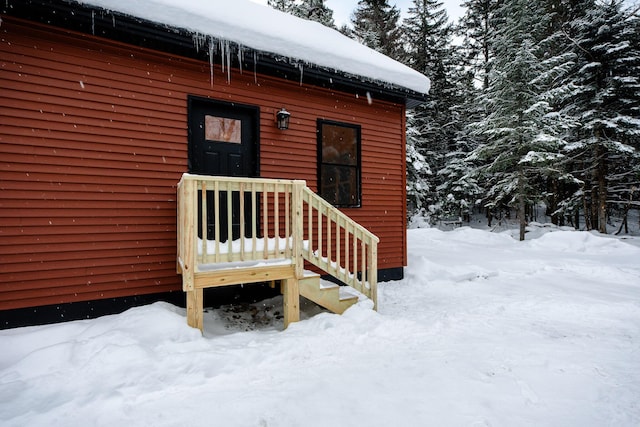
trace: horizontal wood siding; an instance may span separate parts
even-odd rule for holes
[[[29,23],[3,16],[0,31],[0,253],[0,310],[23,307],[180,290],[180,278],[175,271],[176,231],[176,184],[187,167],[187,96],[194,95],[260,106],[260,176],[274,178],[305,179],[310,187],[316,189],[317,173],[316,120],[320,118],[362,125],[362,207],[343,211],[382,238],[379,248],[379,269],[405,266],[404,191],[404,106],[331,91],[266,77],[233,70],[230,82],[217,65],[211,82],[209,65]],[[275,113],[283,106],[292,113],[290,130],[280,131],[275,128]]]

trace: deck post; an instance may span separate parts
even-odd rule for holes
[[[293,239],[292,252],[292,261],[295,267],[295,275],[298,280],[304,277],[303,241],[304,239],[303,205],[303,191],[306,185],[306,181],[296,180],[294,183],[292,190],[292,210],[293,228],[292,233]]]
[[[184,176],[180,186],[181,194],[179,198],[179,204],[178,211],[182,214],[178,216],[178,245],[182,248],[178,251],[182,264],[182,271],[183,291],[194,290],[194,280],[197,251],[197,232],[196,228],[197,220],[197,212],[196,208],[197,204],[197,181]]]
[[[374,305],[373,309],[377,311],[378,307],[377,294],[377,243],[374,239],[370,239],[369,247],[367,256],[369,260],[369,270],[367,276],[370,288],[368,297],[373,301]]]
[[[283,294],[284,326],[285,330],[291,322],[298,322],[300,318],[299,303],[300,296],[299,291],[299,282],[297,277],[282,280]]]
[[[187,318],[187,322],[189,326],[200,329],[201,332],[203,332],[203,288],[197,288],[186,292]]]
[[[294,277],[289,278],[282,281],[282,285],[284,318],[284,325],[285,329],[293,322],[298,322],[300,318],[299,302],[300,298],[299,287],[299,280],[303,278],[304,274],[303,243],[304,234],[303,225],[303,190],[306,185],[305,181],[297,180],[293,182],[292,191],[292,200],[290,208],[292,212],[290,216],[292,219],[292,262],[294,266]]]

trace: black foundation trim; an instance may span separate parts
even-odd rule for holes
[[[0,310],[0,330],[22,327],[58,323],[77,320],[97,318],[102,316],[121,313],[133,307],[145,305],[160,301],[167,302],[180,307],[185,307],[185,293],[179,290],[172,292],[95,300],[7,310]],[[271,288],[266,284],[250,284],[207,289],[204,293],[204,307],[217,307],[231,304],[252,303],[279,295],[279,287]],[[382,269],[378,271],[378,282],[401,280],[404,276],[404,268]],[[331,280],[329,275],[324,279]]]

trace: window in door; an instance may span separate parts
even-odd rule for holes
[[[318,184],[319,194],[327,201],[338,207],[359,207],[361,203],[360,151],[361,139],[361,129],[358,125],[322,120],[318,120],[318,144],[319,170]]]
[[[242,124],[241,120],[237,119],[228,118],[209,115],[205,115],[205,139],[208,141],[218,141],[222,142],[240,144],[242,143],[241,136],[241,128]]]

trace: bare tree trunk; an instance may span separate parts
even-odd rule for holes
[[[551,219],[552,224],[556,225],[560,225],[560,221],[559,216],[556,212],[558,208],[559,191],[558,184],[558,180],[554,178],[551,178],[551,182],[552,192],[550,200],[550,204],[549,208]]]
[[[606,150],[600,143],[596,147],[597,174],[598,192],[598,201],[597,205],[598,211],[598,230],[600,233],[607,234],[606,223],[607,193],[607,188],[606,175],[607,171],[606,164]]]
[[[582,197],[583,203],[583,207],[585,220],[585,224],[586,230],[590,231],[592,229],[592,225],[590,212],[590,208],[586,195],[585,190],[583,190]]]
[[[519,240],[524,242],[525,238],[526,224],[527,223],[526,216],[526,207],[524,189],[524,175],[522,171],[519,171],[518,176],[518,213],[520,229],[519,230]]]
[[[615,234],[617,235],[621,234],[623,227],[625,231],[625,235],[629,233],[628,228],[628,214],[631,207],[631,204],[633,200],[633,196],[635,192],[635,188],[632,188],[631,192],[630,190],[629,200],[626,206],[625,207],[623,216],[623,220],[618,230]]]
[[[590,211],[591,228],[589,229],[593,230],[598,229],[598,218],[599,220],[598,211],[598,202],[599,200],[597,192],[597,187],[594,183],[591,188],[591,196],[590,203],[591,213]],[[594,174],[595,176],[595,171]],[[598,177],[593,177],[596,178]]]

